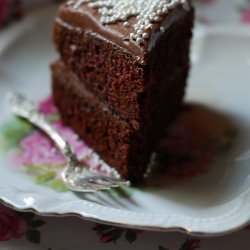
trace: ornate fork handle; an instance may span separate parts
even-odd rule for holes
[[[42,114],[40,112],[34,103],[30,101],[23,95],[19,93],[13,92],[9,94],[9,100],[11,104],[12,111],[17,115],[28,120],[34,125],[40,129],[44,132],[51,138],[63,155],[65,155],[69,163],[76,162],[77,162],[77,160],[75,156],[72,152],[68,144],[58,132],[54,129],[52,125],[50,125],[45,116]]]

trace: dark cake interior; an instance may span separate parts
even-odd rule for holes
[[[54,40],[61,59],[52,66],[53,76],[53,96],[64,122],[69,125],[109,164],[114,167],[126,178],[134,182],[141,181],[152,151],[165,125],[169,123],[180,107],[183,98],[189,66],[189,49],[193,23],[193,11],[191,7],[185,8],[180,4],[171,9],[168,13],[162,16],[162,21],[153,23],[148,39],[144,40],[143,44],[139,44],[129,38],[132,27],[127,28],[120,22],[108,25],[102,25],[99,12],[85,3],[76,8],[74,4],[65,3],[61,6],[58,16],[55,21]],[[132,16],[129,20],[134,23],[136,19]]]

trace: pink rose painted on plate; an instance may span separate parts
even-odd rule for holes
[[[54,145],[47,136],[40,132],[36,131],[21,140],[20,145],[23,153],[17,152],[16,158],[12,153],[12,156],[16,163],[19,162],[20,166],[29,164],[30,165],[59,165],[65,163],[65,159],[63,155],[58,151]],[[64,126],[59,122],[54,122],[54,126],[60,133],[69,143],[74,152],[75,152],[80,159],[82,157],[87,149],[86,145],[83,142],[79,141],[77,136],[72,131],[72,130]]]
[[[242,4],[237,5],[237,9],[239,10],[240,17],[240,21],[245,24],[250,24],[250,0],[244,0]]]
[[[25,235],[25,234],[28,230],[28,225],[24,218],[22,217],[16,212],[1,205],[0,206],[0,241],[6,241],[10,240],[14,238],[18,239]]]
[[[16,239],[24,238],[25,237],[28,241],[33,243],[38,244],[40,243],[40,239],[41,237],[39,228],[43,226],[45,223],[45,221],[36,217],[34,214],[26,212],[27,213],[22,213],[15,211],[0,204],[0,242],[3,241],[8,241]]]
[[[38,132],[34,132],[34,133],[30,135],[23,139],[20,143],[21,148],[23,149],[23,153],[21,157],[22,159],[22,163],[25,164],[37,165],[56,164],[62,164],[64,163],[64,159],[62,155],[57,151],[51,141],[48,140],[42,133]]]
[[[50,115],[55,114],[57,110],[54,104],[53,103],[52,96],[50,96],[46,98],[39,103],[39,108],[42,113],[46,115]]]
[[[9,0],[1,0],[0,3],[0,27],[6,23],[9,18],[11,11],[11,1]]]
[[[250,24],[250,8],[248,9],[244,9],[246,10],[242,11],[241,16],[241,20],[243,23]]]

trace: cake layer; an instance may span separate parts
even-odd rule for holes
[[[83,88],[84,85],[78,79],[78,78],[65,67],[62,62],[55,62],[52,66],[53,97],[55,104],[59,110],[62,120],[79,134],[80,137],[101,156],[101,158],[111,166],[116,168],[124,177],[133,181],[139,181],[142,179],[148,160],[150,153],[150,138],[146,139],[145,131],[142,131],[138,126],[134,126],[115,115],[92,94],[87,89]],[[136,168],[132,169],[134,165]]]
[[[172,80],[177,71],[181,72],[188,71],[189,63],[189,48],[191,35],[191,31],[193,24],[193,13],[192,8],[188,11],[179,6],[171,10],[166,16],[162,24],[161,31],[154,30],[150,39],[153,42],[141,47],[128,39],[129,29],[124,28],[123,24],[118,23],[109,25],[104,25],[100,22],[100,18],[95,10],[84,4],[78,9],[75,9],[71,6],[64,4],[60,9],[54,28],[54,40],[61,57],[66,66],[80,78],[87,89],[91,92],[112,111],[124,119],[134,123],[139,122],[144,122],[152,124],[158,115],[160,115],[167,104],[168,90],[172,88],[169,84],[174,84],[178,85],[179,83]],[[121,37],[124,37],[124,44],[121,43]],[[182,78],[183,84],[187,80]],[[154,24],[158,27],[160,24]]]
[[[133,182],[137,182],[142,180],[156,139],[159,137],[163,128],[162,124],[170,121],[177,108],[180,104],[184,93],[184,88],[183,81],[186,77],[186,71],[178,74],[173,80],[181,83],[173,85],[170,81],[170,86],[175,86],[169,89],[168,104],[155,122],[155,126],[151,127],[148,123],[138,123],[134,124],[126,121],[110,111],[108,107],[97,99],[90,91],[85,88],[83,82],[79,80],[77,76],[68,70],[62,62],[57,62],[52,65],[53,81],[53,96],[55,103],[59,110],[63,121],[77,132],[81,138],[100,155],[103,160],[116,169],[126,178]]]

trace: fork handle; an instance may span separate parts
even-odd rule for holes
[[[33,102],[31,102],[28,98],[23,95],[19,93],[15,92],[16,93],[11,93],[9,94],[9,98],[12,110],[16,115],[25,119],[48,135],[50,139],[54,142],[57,147],[62,153],[62,154],[66,156],[68,162],[71,162],[76,161],[76,157],[71,150],[68,143],[65,140],[54,128],[49,122],[45,116],[40,112]]]

